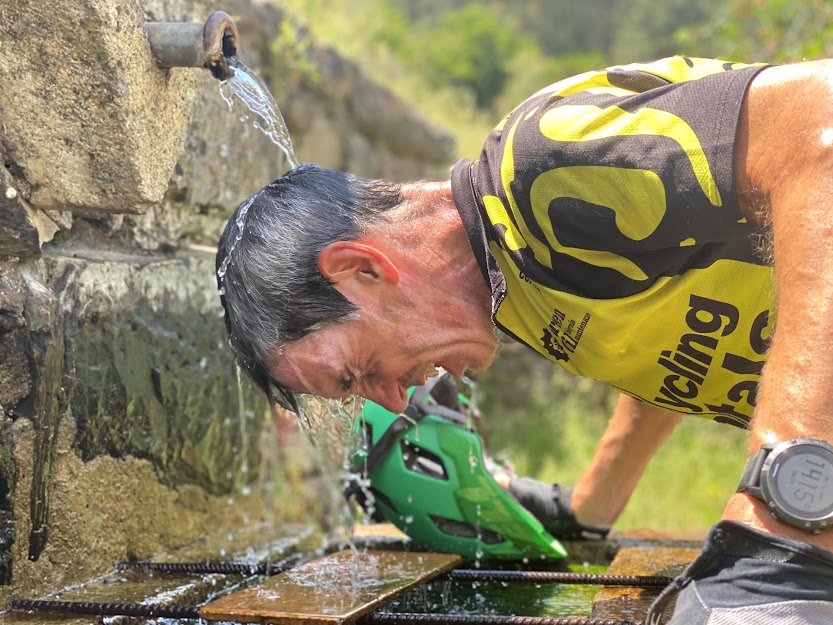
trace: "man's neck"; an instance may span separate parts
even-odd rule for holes
[[[452,197],[450,182],[438,183],[417,183],[407,186],[405,192],[409,209],[395,230],[393,237],[403,249],[411,248],[428,276],[445,284],[455,284],[461,288],[470,289],[475,285],[487,288],[469,242],[462,220]]]

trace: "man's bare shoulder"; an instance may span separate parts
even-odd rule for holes
[[[736,142],[735,158],[737,186],[744,211],[750,218],[767,219],[771,198],[781,189],[795,184],[801,176],[812,175],[813,170],[829,159],[833,142],[833,60],[826,59],[768,67],[755,76],[749,85],[741,115]]]

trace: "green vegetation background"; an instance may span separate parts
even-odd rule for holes
[[[739,61],[785,62],[832,55],[833,0],[584,0],[498,0],[483,2],[448,0],[276,0],[294,19],[275,39],[276,52],[302,59],[304,47],[316,37],[359,63],[367,73],[424,112],[426,117],[451,131],[457,139],[459,157],[476,158],[485,135],[517,103],[548,84],[582,71],[681,54]],[[509,456],[520,473],[567,484],[577,480],[590,458],[612,408],[615,395],[597,383],[578,379],[532,355],[509,350],[483,382],[481,431],[486,436],[490,452]],[[673,530],[701,530],[715,523],[737,482],[746,455],[744,431],[691,417],[685,420],[653,461],[617,527],[644,527]]]

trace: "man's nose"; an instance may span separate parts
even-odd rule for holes
[[[407,390],[395,380],[385,382],[378,382],[366,387],[363,394],[365,398],[380,405],[389,411],[398,414],[404,411],[407,405]]]

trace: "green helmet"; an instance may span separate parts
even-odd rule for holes
[[[455,553],[471,558],[515,559],[544,557],[557,558],[567,555],[560,543],[544,529],[540,522],[501,488],[485,467],[481,439],[470,427],[453,377],[444,372],[440,377],[430,379],[428,384],[409,390],[409,404],[401,416],[391,413],[377,404],[368,401],[359,417],[358,424],[361,446],[354,459],[354,469],[369,481],[369,487],[359,488],[357,481],[348,490],[377,518],[387,519],[421,545],[437,551]]]

